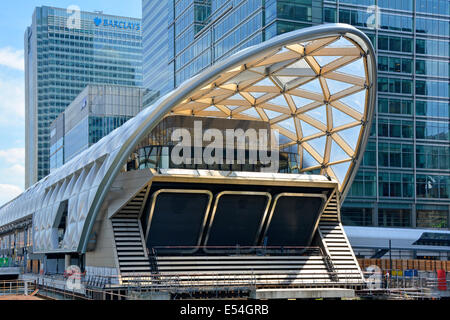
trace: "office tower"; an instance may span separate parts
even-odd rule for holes
[[[345,23],[353,25],[366,33],[375,47],[378,59],[378,98],[375,118],[363,161],[342,209],[343,223],[350,226],[448,229],[450,218],[450,200],[449,72],[450,20],[448,0],[398,0],[284,1],[278,0],[214,1],[193,1],[189,0],[171,1],[163,7],[154,1],[143,0],[143,26],[145,30],[150,25],[170,42],[163,49],[165,58],[146,66],[144,80],[163,70],[170,75],[170,83],[164,86],[150,82],[144,82],[146,88],[160,96],[169,91],[170,86],[176,87],[212,64],[244,48],[267,40],[279,34],[322,23]],[[144,37],[144,56],[151,54],[153,39]],[[158,23],[152,23],[158,17]]]
[[[143,103],[144,89],[135,87],[112,85],[88,85],[75,99],[57,119],[51,123],[50,140],[50,171],[60,167],[107,135],[112,131],[122,125],[141,111]]]
[[[104,84],[134,86],[142,86],[142,58],[141,19],[107,15],[100,12],[79,12],[71,10],[43,6],[35,8],[31,26],[25,31],[26,94],[26,187],[28,187],[48,174],[50,169],[50,124],[75,98],[88,84]]]

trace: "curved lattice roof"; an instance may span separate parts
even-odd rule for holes
[[[34,185],[17,198],[0,208],[0,227],[28,216],[33,215],[34,252],[85,252],[90,234],[96,218],[113,182],[130,155],[141,140],[151,132],[165,116],[174,114],[268,121],[274,129],[278,129],[282,136],[281,150],[294,150],[298,158],[291,163],[301,172],[317,170],[337,180],[341,193],[345,194],[360,162],[369,133],[376,92],[376,65],[374,52],[369,40],[362,32],[351,26],[340,24],[329,24],[299,30],[282,35],[260,44],[243,50],[216,64],[182,84],[94,145]],[[62,245],[55,244],[53,227],[61,202],[68,200],[68,222]]]
[[[356,157],[368,115],[368,92],[373,80],[368,76],[367,61],[367,52],[349,37],[342,35],[285,45],[270,52],[262,57],[257,57],[223,73],[209,84],[191,95],[170,112],[174,114],[267,121],[272,128],[278,130],[284,138],[280,150],[294,149],[297,157],[291,168],[303,172],[320,170],[320,174],[328,175],[339,182],[342,191],[348,179],[349,169]]]

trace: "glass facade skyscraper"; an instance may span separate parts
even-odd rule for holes
[[[141,19],[106,15],[100,12],[78,12],[64,9],[42,6],[35,9],[31,26],[25,31],[26,92],[26,188],[44,177],[50,172],[50,124],[75,98],[89,84],[104,84],[134,86],[142,86],[142,50]]]
[[[107,135],[114,130],[139,113],[142,109],[144,93],[144,89],[137,87],[110,85],[88,85],[60,115],[52,123],[50,129],[50,171],[60,167]]]
[[[161,2],[143,0],[144,59],[144,86],[152,92],[149,102],[166,93],[213,63],[249,46],[262,42],[282,33],[318,24],[339,22],[350,24],[364,31],[372,41],[378,55],[378,95],[377,108],[370,139],[361,166],[342,209],[343,222],[347,225],[365,226],[448,229],[450,225],[450,138],[449,77],[450,17],[448,0],[343,0],[327,1],[305,0],[241,0],[184,0]]]

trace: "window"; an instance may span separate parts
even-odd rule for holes
[[[324,8],[324,22],[330,23],[334,23],[337,21],[336,14],[336,9],[332,8]]]
[[[387,172],[383,172],[379,174],[379,197],[402,197],[409,198],[413,197],[414,183],[414,179],[412,174],[399,173]]]
[[[353,182],[349,193],[349,197],[376,197],[376,175],[375,171],[361,169],[358,172]]]
[[[449,74],[449,65],[448,61],[426,60],[421,60],[417,59],[416,62],[416,73],[422,75],[437,76],[441,77],[448,78]]]
[[[375,142],[369,141],[366,148],[363,158],[362,163],[363,166],[375,166],[376,164],[376,146]]]
[[[372,222],[373,210],[372,208],[354,208],[342,207],[341,212],[342,221],[344,225],[355,226],[373,226]]]
[[[411,227],[411,209],[379,209],[378,225],[382,227]]]
[[[384,167],[394,167],[411,168],[413,164],[413,144],[386,143],[380,142],[379,145],[378,156],[379,166]]]
[[[378,80],[378,91],[381,92],[385,92],[403,94],[411,94],[412,92],[412,80],[408,79],[389,78],[379,77]]]
[[[400,138],[411,139],[413,136],[413,122],[409,120],[382,119],[381,117],[378,122],[378,135],[381,137],[387,137]]]
[[[412,100],[398,99],[378,98],[378,112],[381,113],[399,114],[410,115],[412,114]]]
[[[416,145],[416,164],[417,168],[430,169],[442,169],[446,170],[450,169],[450,155],[449,146],[419,145]]]
[[[385,50],[401,52],[410,53],[412,52],[412,39],[410,38],[401,37],[387,36],[382,35],[378,36],[378,49],[381,50]]]
[[[437,198],[446,199],[449,197],[450,183],[450,176],[428,175],[417,175],[416,190],[416,194],[418,198]]]
[[[419,95],[433,96],[440,97],[448,98],[449,94],[449,83],[447,82],[441,81],[432,81],[428,80],[426,81],[420,80],[416,80],[416,94]]]
[[[416,103],[416,115],[418,116],[435,117],[440,117],[445,118],[450,117],[450,107],[449,109],[450,104],[445,102],[431,101],[425,101],[417,100]]]
[[[448,210],[429,210],[418,209],[416,211],[417,219],[416,217],[417,228],[448,228]]]
[[[416,126],[416,139],[442,140],[449,141],[450,139],[449,132],[450,126],[450,122],[422,121],[417,121]]]

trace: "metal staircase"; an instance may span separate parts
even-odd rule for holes
[[[150,275],[151,268],[144,241],[141,223],[139,218],[147,193],[147,188],[144,188],[120,210],[111,218],[114,236],[118,265],[122,283],[128,282],[131,278],[138,277],[144,277]]]
[[[320,218],[318,230],[320,236],[325,250],[324,254],[328,255],[330,259],[326,265],[332,270],[333,277],[339,282],[356,283],[362,283],[363,279],[362,274],[349,242],[345,234],[339,218],[339,206],[336,191],[329,200]]]

